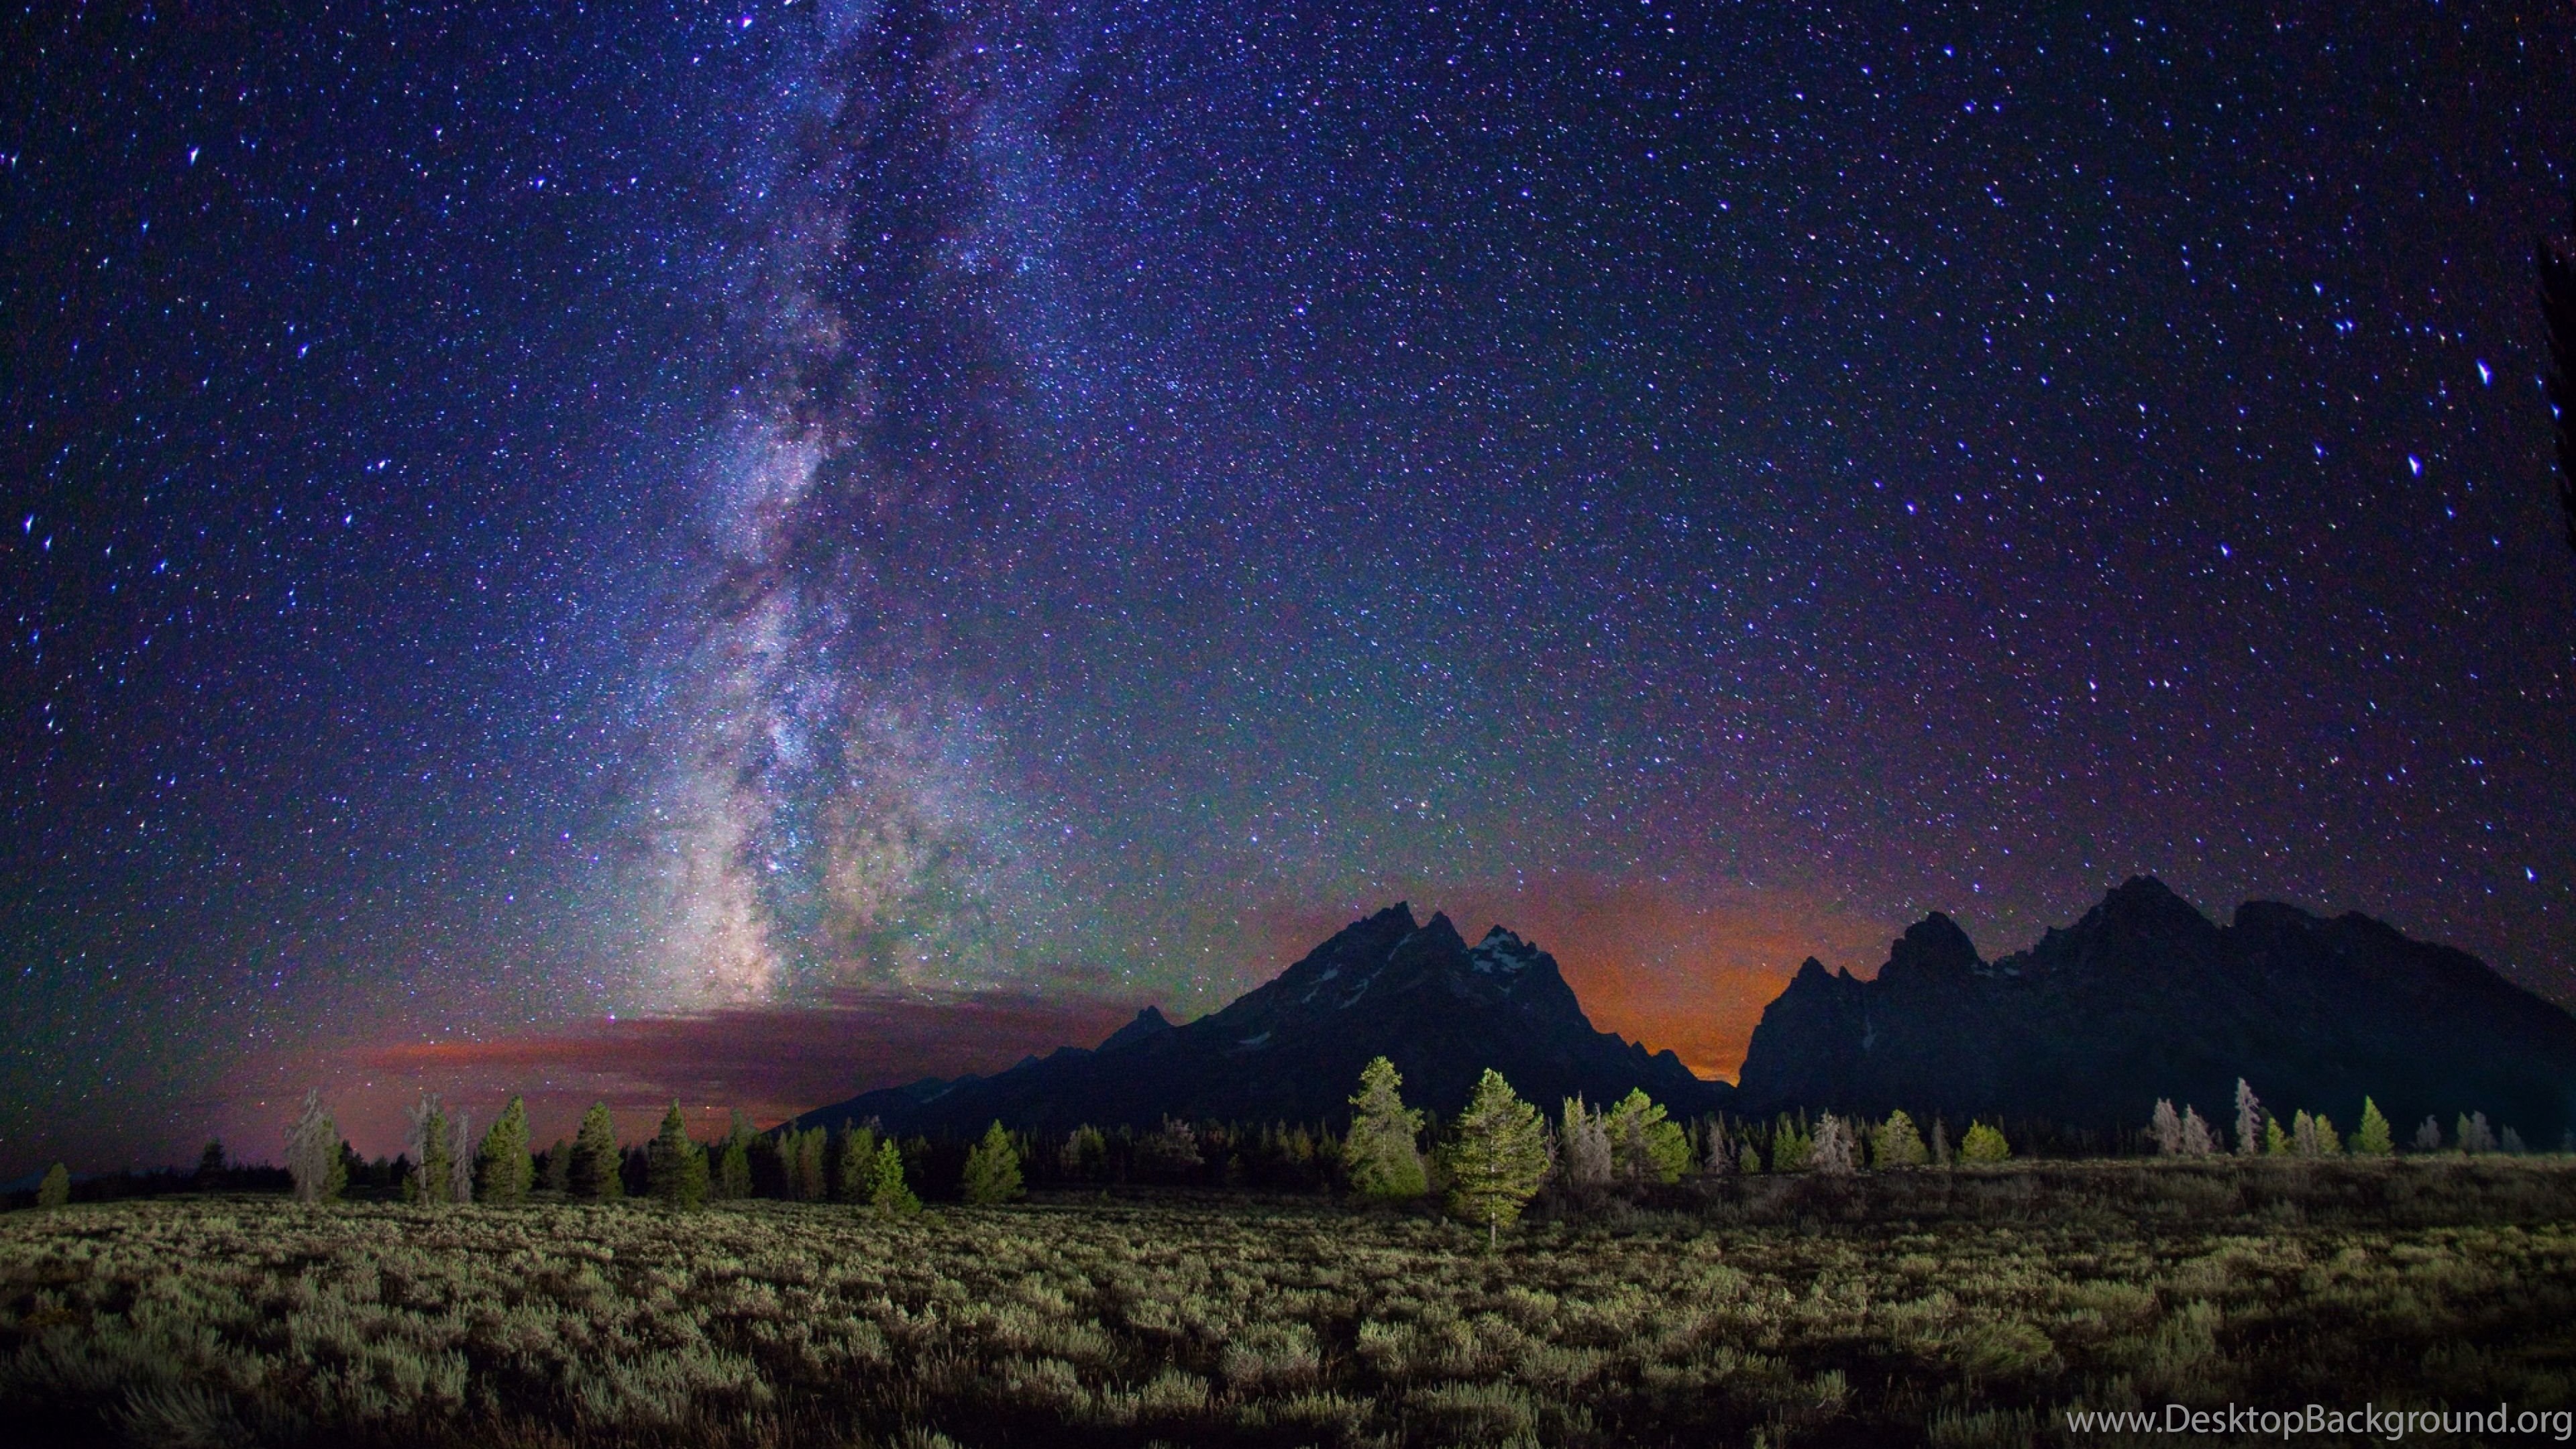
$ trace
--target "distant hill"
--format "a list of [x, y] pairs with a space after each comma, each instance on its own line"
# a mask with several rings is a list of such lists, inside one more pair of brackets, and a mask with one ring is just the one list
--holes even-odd
[[2484, 1111], [2498, 1130], [2513, 1125], [2533, 1147], [2554, 1147], [2576, 1120], [2576, 1019], [2458, 950], [2416, 941], [2359, 913], [2324, 920], [2283, 903], [2247, 902], [2221, 927], [2151, 877], [2122, 884], [2071, 929], [2049, 931], [2034, 948], [1987, 963], [1957, 924], [1937, 912], [1907, 930], [1874, 980], [1827, 973], [1812, 957], [1762, 1016], [1740, 1075], [1738, 1110], [1760, 1115], [1792, 1107], [1853, 1111], [2041, 1119], [2100, 1130], [2143, 1126], [2157, 1097], [2195, 1106], [2215, 1124], [2232, 1125], [2234, 1082], [2244, 1076], [2269, 1109], [2322, 1111], [2349, 1132], [2368, 1093], [2407, 1139], [2420, 1118]]
[[1061, 1133], [1078, 1125], [1151, 1127], [1168, 1115], [1195, 1120], [1344, 1122], [1362, 1065], [1381, 1053], [1397, 1064], [1409, 1102], [1446, 1114], [1462, 1109], [1478, 1076], [1487, 1067], [1499, 1068], [1520, 1095], [1552, 1113], [1567, 1095], [1609, 1102], [1640, 1086], [1679, 1116], [1718, 1110], [1731, 1089], [1693, 1076], [1671, 1052], [1655, 1053], [1593, 1028], [1551, 956], [1498, 926], [1471, 948], [1442, 914], [1422, 924], [1400, 903], [1343, 929], [1277, 977], [1209, 1016], [1175, 1027], [1151, 1006], [1092, 1050], [1069, 1046], [990, 1077], [934, 1080], [869, 1093], [806, 1113], [793, 1126], [832, 1125], [873, 1118], [893, 1132], [966, 1135], [997, 1119], [1013, 1129]]

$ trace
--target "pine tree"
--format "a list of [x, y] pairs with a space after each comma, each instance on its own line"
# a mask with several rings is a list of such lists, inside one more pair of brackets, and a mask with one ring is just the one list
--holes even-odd
[[2220, 1150], [2216, 1130], [2191, 1107], [2186, 1107], [2181, 1127], [2181, 1155], [2192, 1158], [2206, 1158], [2217, 1154]]
[[2393, 1155], [2394, 1147], [2390, 1125], [2373, 1100], [2366, 1095], [2359, 1129], [2353, 1136], [2351, 1147], [2355, 1155], [2375, 1157], [2388, 1157]]
[[408, 1145], [413, 1167], [403, 1186], [405, 1200], [426, 1205], [444, 1204], [452, 1200], [453, 1173], [448, 1144], [449, 1137], [445, 1116], [435, 1095], [422, 1095], [409, 1111], [410, 1139]]
[[1737, 1169], [1736, 1155], [1731, 1145], [1729, 1135], [1722, 1120], [1707, 1124], [1705, 1153], [1702, 1162], [1702, 1171], [1711, 1176], [1729, 1175]]
[[1903, 1110], [1896, 1110], [1873, 1131], [1872, 1156], [1874, 1165], [1881, 1168], [1925, 1165], [1930, 1155], [1912, 1119]]
[[2241, 1156], [2255, 1156], [2262, 1150], [2264, 1114], [2260, 1103], [2246, 1080], [2240, 1077], [2236, 1087], [2236, 1153]]
[[906, 1183], [901, 1153], [895, 1141], [890, 1136], [879, 1143], [870, 1175], [868, 1205], [881, 1212], [907, 1214], [920, 1211], [921, 1203]]
[[1401, 1078], [1389, 1059], [1379, 1055], [1364, 1066], [1358, 1091], [1350, 1100], [1355, 1116], [1343, 1150], [1353, 1194], [1367, 1201], [1398, 1201], [1419, 1198], [1429, 1191], [1428, 1176], [1416, 1142], [1423, 1114], [1406, 1106], [1400, 1096]]
[[569, 1196], [570, 1191], [573, 1148], [569, 1139], [559, 1138], [544, 1154], [541, 1182], [544, 1189], [555, 1194]]
[[2462, 1153], [2479, 1154], [2494, 1152], [2496, 1143], [2492, 1130], [2484, 1113], [2478, 1112], [2461, 1117], [2457, 1129], [2458, 1144]]
[[1961, 1144], [1960, 1155], [1963, 1161], [1975, 1163], [1992, 1163], [2008, 1160], [2010, 1156], [2009, 1142], [1999, 1128], [1973, 1121]]
[[529, 1150], [529, 1126], [523, 1098], [514, 1095], [485, 1135], [475, 1155], [475, 1199], [488, 1204], [513, 1206], [525, 1203], [535, 1169]]
[[624, 1195], [621, 1157], [612, 1115], [603, 1103], [595, 1103], [583, 1117], [571, 1149], [567, 1190], [578, 1200], [597, 1202], [620, 1200]]
[[1500, 1073], [1488, 1067], [1455, 1125], [1457, 1135], [1442, 1156], [1450, 1181], [1448, 1208], [1453, 1215], [1489, 1225], [1489, 1248], [1498, 1242], [1499, 1227], [1515, 1222], [1527, 1200], [1537, 1192], [1549, 1168], [1545, 1123], [1537, 1110], [1516, 1096]]
[[2417, 1152], [2439, 1152], [2443, 1146], [2442, 1133], [2434, 1116], [2428, 1115], [2419, 1126], [2414, 1136], [2413, 1145]]
[[195, 1186], [201, 1189], [209, 1189], [221, 1186], [221, 1180], [227, 1169], [227, 1153], [220, 1140], [210, 1140], [205, 1144], [195, 1175]]
[[1678, 1125], [1670, 1122], [1665, 1109], [1635, 1088], [1606, 1114], [1602, 1125], [1612, 1150], [1614, 1175], [1626, 1181], [1677, 1182], [1689, 1166], [1690, 1155], [1687, 1138]]
[[1818, 1119], [1808, 1160], [1809, 1170], [1825, 1175], [1841, 1176], [1854, 1174], [1859, 1166], [1859, 1145], [1849, 1122], [1834, 1113], [1825, 1113]]
[[297, 1119], [287, 1134], [286, 1163], [297, 1202], [312, 1204], [338, 1200], [346, 1184], [346, 1170], [341, 1159], [341, 1145], [334, 1121], [320, 1099], [318, 1090], [308, 1091]]
[[1948, 1142], [1945, 1121], [1936, 1115], [1930, 1147], [1932, 1165], [1945, 1168], [1953, 1165], [1953, 1156]]
[[2316, 1155], [2320, 1157], [2332, 1157], [2342, 1155], [2342, 1140], [2330, 1118], [2319, 1112], [2312, 1119], [2317, 1145]]
[[39, 1209], [56, 1209], [68, 1205], [70, 1192], [70, 1179], [67, 1166], [58, 1160], [45, 1173], [38, 1186], [36, 1204]]
[[665, 1206], [679, 1210], [693, 1210], [703, 1205], [709, 1184], [705, 1152], [688, 1136], [686, 1120], [678, 1100], [672, 1100], [657, 1135], [648, 1149], [648, 1181], [650, 1195]]
[[2312, 1159], [2320, 1155], [2319, 1133], [2315, 1120], [2303, 1109], [2295, 1112], [2290, 1137], [2292, 1153], [2302, 1158]]
[[2159, 1098], [2155, 1104], [2149, 1124], [2149, 1135], [2161, 1156], [2175, 1157], [2183, 1154], [2183, 1129], [2181, 1120], [2170, 1100]]
[[740, 1200], [752, 1197], [753, 1183], [750, 1150], [755, 1134], [748, 1118], [737, 1108], [730, 1113], [730, 1127], [712, 1174], [711, 1195], [720, 1200]]
[[833, 1199], [845, 1203], [859, 1203], [866, 1199], [869, 1172], [875, 1155], [876, 1132], [870, 1124], [845, 1124], [833, 1157]]
[[2281, 1121], [2276, 1117], [2267, 1117], [2264, 1130], [2263, 1153], [2267, 1156], [2286, 1156], [2292, 1149], [2292, 1142]]
[[1770, 1136], [1769, 1170], [1776, 1173], [1807, 1170], [1814, 1140], [1805, 1127], [1803, 1115], [1795, 1119], [1785, 1112], [1779, 1115]]
[[1559, 1135], [1557, 1170], [1567, 1184], [1580, 1190], [1606, 1186], [1615, 1171], [1611, 1141], [1600, 1113], [1587, 1107], [1579, 1094], [1562, 1102]]
[[474, 1188], [475, 1153], [467, 1114], [460, 1110], [448, 1116], [446, 1126], [449, 1179], [448, 1202], [462, 1205], [475, 1201]]
[[1060, 1165], [1066, 1176], [1087, 1179], [1102, 1169], [1107, 1159], [1107, 1139], [1096, 1127], [1085, 1124], [1077, 1127], [1067, 1139], [1060, 1153]]
[[971, 1149], [965, 1163], [963, 1178], [963, 1195], [966, 1202], [975, 1205], [993, 1205], [1015, 1200], [1025, 1195], [1018, 1151], [1010, 1136], [996, 1119], [988, 1128], [981, 1141]]

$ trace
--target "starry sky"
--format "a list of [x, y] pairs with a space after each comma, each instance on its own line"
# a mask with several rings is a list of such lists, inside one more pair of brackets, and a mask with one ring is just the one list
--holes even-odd
[[2378, 915], [2576, 1002], [2576, 573], [2554, 519], [2531, 248], [2567, 223], [2576, 19], [2564, 6], [1224, 3], [768, 0], [717, 7], [210, 6], [34, 7], [9, 18], [0, 113], [0, 723], [1, 1171], [183, 1159], [214, 1130], [256, 1158], [313, 1085], [373, 1151], [424, 1085], [489, 1112], [511, 1088], [536, 1094], [542, 1137], [594, 1095], [787, 1111], [916, 1072], [990, 1068], [1159, 1002], [1179, 1016], [1219, 1006], [1355, 914], [1395, 899], [1525, 931], [1558, 954], [1597, 1021], [1729, 1076], [1760, 1006], [1807, 953], [1865, 973], [1908, 920], [1947, 909], [1994, 955], [2148, 871], [2215, 913], [2255, 896]]

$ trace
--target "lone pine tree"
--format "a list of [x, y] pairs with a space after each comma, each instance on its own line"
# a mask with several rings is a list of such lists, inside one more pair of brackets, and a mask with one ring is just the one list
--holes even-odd
[[900, 1149], [891, 1137], [879, 1142], [870, 1175], [867, 1201], [872, 1208], [885, 1213], [910, 1213], [919, 1211], [921, 1204], [907, 1184]]
[[69, 1200], [70, 1182], [67, 1166], [58, 1160], [45, 1173], [38, 1186], [36, 1206], [41, 1209], [55, 1209], [67, 1205]]
[[1550, 1168], [1546, 1126], [1538, 1111], [1515, 1094], [1498, 1071], [1485, 1069], [1469, 1102], [1455, 1123], [1456, 1136], [1442, 1155], [1450, 1180], [1448, 1207], [1453, 1215], [1489, 1226], [1489, 1247], [1498, 1243], [1499, 1227], [1515, 1223], [1524, 1205], [1537, 1192]]
[[1423, 1114], [1406, 1106], [1400, 1096], [1401, 1078], [1389, 1059], [1381, 1055], [1368, 1062], [1362, 1071], [1359, 1091], [1350, 1099], [1355, 1114], [1344, 1152], [1353, 1192], [1363, 1199], [1387, 1201], [1417, 1199], [1429, 1191], [1427, 1175], [1416, 1141]]

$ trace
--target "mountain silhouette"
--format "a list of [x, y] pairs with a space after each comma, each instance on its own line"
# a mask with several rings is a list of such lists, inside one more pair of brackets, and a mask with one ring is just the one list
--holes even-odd
[[2215, 1124], [2232, 1127], [2235, 1082], [2242, 1076], [2271, 1111], [2318, 1110], [2349, 1131], [2369, 1094], [2406, 1139], [2422, 1116], [2435, 1115], [2447, 1130], [2461, 1112], [2480, 1112], [2545, 1147], [2576, 1123], [2576, 1019], [2457, 949], [2419, 942], [2360, 913], [2324, 919], [2283, 903], [2248, 902], [2222, 927], [2151, 877], [2123, 883], [2071, 929], [2051, 929], [2035, 947], [1987, 963], [1955, 922], [1936, 912], [1905, 931], [1874, 980], [1829, 973], [1811, 957], [1760, 1019], [1740, 1075], [1736, 1109], [1756, 1116], [1796, 1107], [1880, 1115], [1899, 1107], [1918, 1117], [2013, 1119], [2100, 1130], [2142, 1127], [2158, 1097], [2195, 1107]]
[[1164, 1119], [1345, 1123], [1362, 1066], [1375, 1055], [1389, 1056], [1404, 1078], [1407, 1101], [1445, 1115], [1462, 1109], [1483, 1069], [1498, 1068], [1521, 1096], [1552, 1112], [1567, 1095], [1606, 1103], [1640, 1087], [1679, 1116], [1719, 1109], [1731, 1089], [1693, 1076], [1670, 1051], [1655, 1054], [1592, 1026], [1552, 957], [1499, 925], [1470, 947], [1443, 914], [1419, 924], [1407, 904], [1398, 904], [1347, 926], [1278, 976], [1211, 1015], [1175, 1027], [1151, 1006], [1092, 1050], [1068, 1046], [989, 1077], [931, 1080], [869, 1093], [801, 1115], [790, 1126], [833, 1126], [872, 1118], [892, 1133], [964, 1136], [998, 1120], [1011, 1129], [1055, 1133], [1081, 1125], [1151, 1127]]

